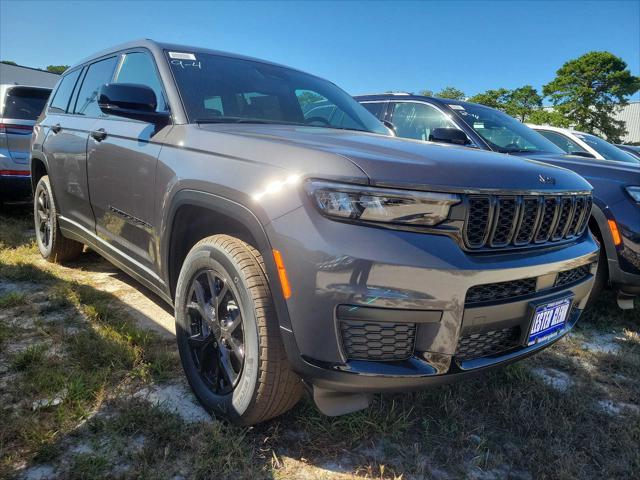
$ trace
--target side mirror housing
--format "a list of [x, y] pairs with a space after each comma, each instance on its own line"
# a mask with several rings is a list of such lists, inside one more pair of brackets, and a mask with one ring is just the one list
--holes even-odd
[[157, 102], [155, 92], [148, 86], [139, 84], [117, 83], [105, 84], [100, 88], [98, 96], [98, 104], [102, 112], [106, 114], [139, 120], [152, 123], [158, 127], [162, 127], [169, 123], [170, 116], [169, 112], [156, 112]]
[[466, 134], [462, 131], [456, 128], [435, 128], [430, 134], [428, 140], [432, 142], [447, 143], [461, 145], [467, 145], [471, 143]]
[[389, 121], [383, 120], [382, 122], [390, 131], [390, 132], [393, 136], [397, 136], [397, 131], [395, 125]]

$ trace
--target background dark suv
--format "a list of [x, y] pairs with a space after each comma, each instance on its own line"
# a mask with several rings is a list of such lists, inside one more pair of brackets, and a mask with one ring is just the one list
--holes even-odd
[[354, 97], [379, 119], [393, 123], [399, 136], [416, 140], [451, 143], [533, 159], [570, 169], [586, 178], [594, 186], [594, 206], [589, 224], [590, 228], [604, 246], [601, 251], [601, 261], [592, 295], [595, 299], [599, 291], [608, 281], [618, 293], [618, 304], [623, 308], [633, 308], [633, 298], [640, 293], [640, 166], [632, 163], [611, 162], [569, 155], [541, 135], [515, 119], [497, 110], [485, 106], [467, 102], [405, 94], [380, 94]]

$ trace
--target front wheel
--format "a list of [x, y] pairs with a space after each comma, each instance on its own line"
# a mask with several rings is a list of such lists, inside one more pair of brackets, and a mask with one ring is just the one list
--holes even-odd
[[53, 263], [61, 263], [75, 259], [82, 253], [83, 248], [83, 244], [63, 236], [58, 224], [57, 211], [52, 192], [49, 178], [46, 174], [38, 182], [34, 195], [34, 216], [37, 246], [43, 258]]
[[177, 340], [182, 364], [188, 380], [195, 394], [206, 409], [223, 416], [236, 424], [249, 425], [261, 422], [282, 414], [294, 406], [300, 398], [302, 387], [299, 377], [290, 370], [282, 342], [261, 255], [252, 247], [239, 239], [225, 235], [215, 235], [202, 240], [195, 245], [185, 259], [177, 284], [175, 307]]

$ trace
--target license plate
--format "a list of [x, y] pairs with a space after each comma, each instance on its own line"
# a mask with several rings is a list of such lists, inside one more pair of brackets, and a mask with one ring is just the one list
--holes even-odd
[[539, 305], [535, 308], [527, 343], [529, 346], [557, 335], [564, 327], [572, 302], [572, 298], [565, 298], [550, 303]]

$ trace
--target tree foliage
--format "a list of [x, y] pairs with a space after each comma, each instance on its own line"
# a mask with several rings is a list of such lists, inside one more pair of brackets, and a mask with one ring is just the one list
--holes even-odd
[[54, 73], [61, 74], [69, 68], [69, 65], [50, 65], [46, 67], [46, 71]]
[[599, 52], [593, 51], [567, 62], [556, 72], [556, 78], [544, 86], [543, 93], [549, 97], [556, 111], [571, 122], [579, 130], [604, 135], [609, 141], [617, 143], [626, 131], [624, 122], [613, 119], [613, 115], [619, 107], [627, 105], [627, 98], [640, 90], [640, 77], [631, 75], [626, 63], [620, 58], [608, 52]]
[[421, 90], [419, 93], [419, 95], [430, 97], [432, 97], [434, 96], [434, 92], [433, 91], [429, 89], [424, 89], [426, 90]]
[[8, 60], [2, 60], [0, 63], [10, 65], [17, 66], [18, 64], [16, 62]]
[[506, 96], [506, 103], [504, 108], [505, 112], [523, 122], [527, 121], [531, 114], [542, 109], [542, 96], [540, 96], [535, 88], [529, 85], [525, 85], [525, 86], [511, 90]]
[[475, 95], [469, 98], [468, 101], [485, 105], [494, 108], [503, 110], [507, 102], [507, 98], [509, 94], [509, 90], [502, 88], [497, 89], [491, 89], [486, 91], [486, 92]]
[[448, 86], [439, 91], [435, 96], [439, 98], [458, 100], [464, 100], [466, 97], [465, 93], [455, 87]]

